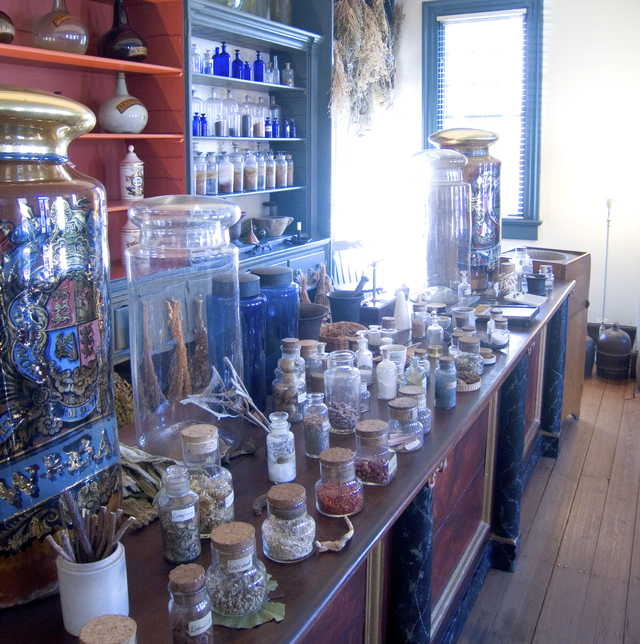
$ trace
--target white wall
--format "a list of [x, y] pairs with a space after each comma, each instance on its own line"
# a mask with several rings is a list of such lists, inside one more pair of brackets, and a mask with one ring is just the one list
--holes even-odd
[[[591, 252], [592, 257], [590, 322], [602, 317], [607, 209], [606, 198], [615, 198], [610, 231], [606, 309], [606, 319], [627, 325], [636, 326], [640, 293], [640, 207], [636, 192], [640, 182], [637, 159], [640, 154], [640, 40], [640, 2], [636, 0], [545, 0], [542, 133], [540, 199], [542, 224], [538, 241], [529, 245]], [[422, 133], [422, 0], [404, 0], [405, 18], [401, 40], [394, 105], [391, 114], [382, 115], [374, 130], [365, 137], [383, 154], [391, 153], [400, 170], [407, 167], [410, 156], [422, 148]], [[362, 186], [369, 196], [373, 186], [380, 201], [394, 199], [400, 206], [397, 169], [386, 176], [390, 180], [380, 182], [380, 159], [361, 155], [355, 164], [372, 164], [369, 176], [378, 178], [374, 185]], [[503, 240], [503, 250], [518, 245], [518, 240]], [[393, 134], [393, 153], [388, 147], [391, 127]], [[359, 187], [351, 183], [351, 190], [357, 194]]]

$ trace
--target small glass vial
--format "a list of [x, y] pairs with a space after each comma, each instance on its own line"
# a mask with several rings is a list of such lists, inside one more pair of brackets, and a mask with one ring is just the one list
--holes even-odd
[[294, 163], [291, 154], [285, 154], [285, 158], [287, 162], [287, 186], [292, 187], [294, 184]]
[[272, 383], [273, 407], [276, 412], [285, 412], [292, 422], [300, 422], [302, 419], [302, 410], [307, 396], [304, 370], [299, 370], [285, 371], [279, 368], [275, 368], [275, 378]]
[[211, 535], [212, 564], [206, 572], [206, 583], [211, 602], [211, 609], [220, 615], [233, 617], [251, 613], [261, 608], [266, 600], [267, 590], [267, 578], [264, 564], [256, 557], [255, 544], [255, 530], [252, 525], [241, 522], [234, 522], [217, 527]]
[[282, 70], [281, 75], [281, 84], [292, 87], [294, 86], [294, 71], [290, 67], [290, 63], [285, 63], [285, 69]]
[[203, 66], [203, 74], [213, 75], [213, 61], [212, 54], [210, 50], [206, 50], [204, 55]]
[[381, 343], [382, 345], [382, 340], [386, 338], [390, 339], [392, 345], [397, 343], [397, 333], [395, 319], [396, 318], [389, 316], [381, 318], [382, 324], [380, 332]]
[[365, 485], [385, 486], [391, 482], [395, 477], [397, 470], [397, 457], [395, 452], [388, 447], [388, 427], [385, 421], [375, 419], [360, 421], [356, 426], [356, 441], [355, 468], [356, 474]]
[[463, 332], [460, 330], [453, 332], [450, 337], [451, 341], [448, 352], [449, 356], [455, 357], [459, 351], [459, 339], [463, 336]]
[[418, 357], [420, 362], [420, 366], [425, 370], [428, 382], [430, 372], [430, 367], [431, 367], [429, 359], [427, 350], [419, 347], [415, 349], [414, 355]]
[[361, 414], [370, 411], [370, 403], [371, 395], [368, 390], [366, 381], [363, 379], [361, 379], [360, 400], [360, 410]]
[[426, 372], [422, 367], [420, 363], [420, 358], [414, 354], [410, 360], [410, 365], [404, 373], [406, 384], [426, 388], [427, 384], [427, 376]]
[[416, 398], [418, 405], [417, 404], [418, 419], [423, 427], [423, 432], [425, 435], [431, 432], [431, 412], [427, 406], [427, 399], [426, 388], [418, 386], [408, 385], [399, 388], [398, 393], [399, 397], [407, 397]]
[[218, 195], [218, 165], [216, 161], [214, 153], [208, 153], [206, 160], [206, 195]]
[[389, 349], [384, 346], [381, 349], [382, 361], [377, 365], [376, 372], [376, 376], [378, 395], [378, 399], [383, 400], [393, 400], [397, 395], [397, 367], [389, 358]]
[[483, 375], [484, 365], [484, 361], [480, 353], [480, 338], [473, 336], [463, 336], [459, 338], [459, 351], [454, 360], [457, 373], [470, 373], [479, 376]]
[[317, 345], [316, 353], [309, 357], [308, 363], [307, 380], [307, 392], [320, 393], [324, 394], [324, 374], [329, 367], [329, 354], [325, 352], [326, 343], [318, 342]]
[[[305, 339], [299, 340], [300, 348], [300, 357], [304, 360], [305, 368], [305, 381], [308, 383], [308, 375], [310, 366], [310, 362], [311, 358], [317, 351], [317, 346], [318, 342], [316, 340]], [[307, 385], [307, 393], [308, 391], [308, 384]]]
[[190, 489], [198, 494], [199, 502], [200, 532], [201, 538], [209, 538], [212, 529], [224, 523], [234, 521], [234, 493], [231, 473], [227, 469], [220, 466], [220, 460], [218, 448], [218, 430], [215, 426], [206, 424], [193, 424], [181, 430], [183, 461], [189, 472], [190, 478]]
[[458, 298], [460, 299], [469, 298], [472, 294], [472, 288], [468, 280], [468, 272], [463, 270], [460, 273], [462, 277], [462, 281], [458, 286]]
[[426, 335], [427, 341], [427, 345], [430, 346], [438, 345], [442, 347], [444, 342], [444, 331], [437, 320], [438, 316], [436, 311], [432, 311], [431, 316], [431, 322], [427, 329]]
[[200, 644], [213, 644], [211, 604], [206, 586], [205, 569], [198, 564], [185, 564], [174, 568], [169, 574], [169, 581], [168, 588], [170, 595], [170, 599], [168, 607], [170, 625], [172, 637], [172, 644], [182, 644], [196, 642]]
[[507, 345], [509, 342], [510, 333], [508, 329], [508, 320], [503, 317], [499, 317], [495, 319], [495, 328], [491, 335], [491, 343], [495, 345], [500, 346]]
[[259, 96], [258, 101], [254, 109], [254, 123], [253, 136], [263, 138], [265, 137], [265, 133], [266, 119], [269, 113], [268, 107], [263, 96]]
[[366, 337], [362, 336], [358, 338], [358, 349], [355, 354], [356, 356], [356, 364], [360, 372], [361, 378], [368, 385], [372, 384], [373, 378], [373, 354], [367, 347], [368, 342]]
[[329, 448], [329, 442], [330, 426], [327, 407], [323, 401], [324, 395], [321, 393], [308, 393], [303, 416], [303, 425], [305, 441], [305, 454], [309, 457], [314, 458], [318, 458], [321, 452]]
[[450, 409], [456, 406], [457, 376], [453, 357], [447, 356], [441, 356], [438, 360], [438, 366], [435, 372], [435, 392], [434, 403], [435, 407], [445, 409]]
[[355, 514], [363, 508], [363, 483], [355, 474], [355, 455], [353, 451], [346, 448], [335, 447], [324, 451], [320, 455], [320, 467], [321, 477], [315, 484], [316, 507], [319, 512], [327, 516], [349, 516]]
[[288, 563], [303, 560], [312, 554], [314, 550], [316, 527], [314, 519], [307, 514], [306, 492], [304, 487], [294, 482], [271, 487], [267, 495], [268, 518], [262, 524], [262, 535], [263, 551], [266, 557], [278, 563]]
[[352, 434], [357, 423], [360, 419], [360, 386], [361, 379], [360, 372], [355, 365], [355, 354], [350, 351], [333, 351], [329, 356], [329, 368], [324, 375], [325, 396], [329, 414], [329, 419], [332, 432], [338, 434]]
[[190, 478], [187, 468], [182, 465], [174, 465], [167, 468], [166, 472], [162, 479], [163, 486], [158, 497], [158, 509], [163, 541], [165, 559], [170, 563], [180, 564], [190, 562], [198, 558], [201, 553], [198, 495], [190, 489]]
[[416, 303], [413, 305], [412, 322], [412, 339], [423, 339], [426, 335], [426, 310], [425, 312], [426, 305], [423, 303]]
[[423, 446], [424, 438], [423, 424], [418, 420], [417, 407], [418, 403], [416, 399], [411, 397], [402, 397], [393, 399], [389, 403], [389, 411], [390, 419], [388, 424], [389, 444], [390, 448], [397, 452], [409, 452], [417, 450]]
[[296, 477], [296, 466], [295, 439], [294, 435], [290, 430], [290, 424], [288, 420], [288, 415], [284, 412], [274, 412], [269, 415], [270, 425], [268, 434], [266, 438], [267, 455], [269, 479], [272, 483], [284, 483], [293, 481]]

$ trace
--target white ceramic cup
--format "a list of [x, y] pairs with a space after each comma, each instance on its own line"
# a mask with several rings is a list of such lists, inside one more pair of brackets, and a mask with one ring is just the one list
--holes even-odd
[[475, 309], [471, 307], [453, 307], [451, 310], [454, 315], [466, 315], [468, 320], [467, 324], [473, 326], [475, 325]]
[[404, 373], [405, 368], [406, 364], [407, 352], [407, 347], [403, 345], [397, 344], [386, 345], [386, 351], [388, 355], [389, 360], [395, 364], [398, 369], [398, 373]]
[[123, 544], [119, 543], [114, 553], [105, 559], [91, 563], [71, 563], [58, 556], [56, 561], [64, 627], [69, 633], [77, 637], [82, 626], [92, 618], [107, 614], [129, 615], [129, 604], [125, 552]]

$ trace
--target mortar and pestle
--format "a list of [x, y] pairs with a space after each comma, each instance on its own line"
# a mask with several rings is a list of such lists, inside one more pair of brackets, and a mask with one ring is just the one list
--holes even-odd
[[364, 296], [363, 290], [365, 283], [369, 281], [367, 277], [363, 275], [354, 291], [332, 291], [326, 294], [330, 304], [332, 322], [346, 321], [359, 322], [360, 318], [360, 309]]

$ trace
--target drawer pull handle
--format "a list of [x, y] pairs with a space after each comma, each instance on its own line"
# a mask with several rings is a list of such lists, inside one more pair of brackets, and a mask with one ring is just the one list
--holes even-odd
[[536, 346], [536, 341], [532, 342], [527, 351], [528, 355], [531, 355]]
[[445, 471], [448, 467], [448, 463], [447, 459], [443, 459], [443, 460], [438, 466], [433, 474], [427, 481], [427, 487], [432, 490], [435, 486], [437, 478], [437, 473]]

